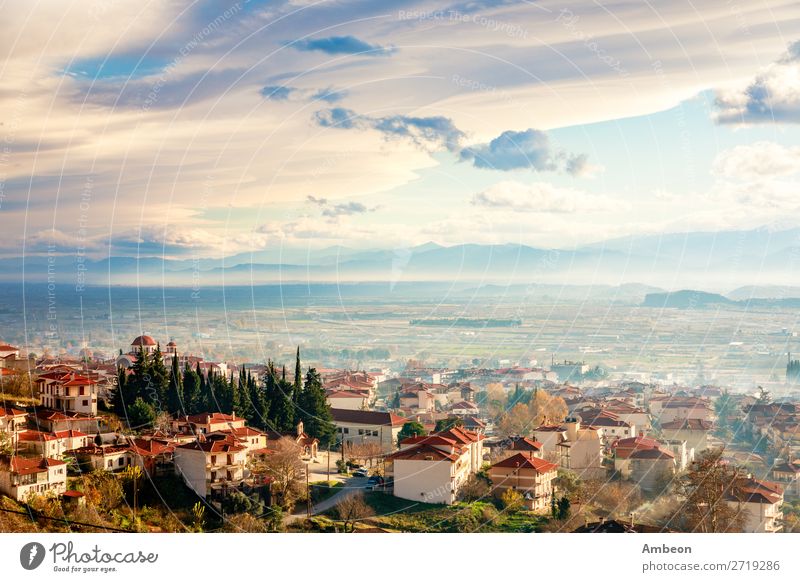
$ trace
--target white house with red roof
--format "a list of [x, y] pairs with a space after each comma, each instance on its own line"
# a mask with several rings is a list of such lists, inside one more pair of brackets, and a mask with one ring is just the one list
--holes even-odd
[[172, 427], [175, 432], [183, 434], [209, 434], [214, 432], [245, 428], [246, 420], [241, 417], [237, 417], [235, 413], [227, 414], [216, 412], [208, 412], [193, 415], [179, 416], [172, 422]]
[[247, 459], [247, 448], [239, 443], [233, 436], [227, 438], [210, 440], [202, 439], [176, 447], [174, 451], [174, 461], [176, 470], [183, 478], [187, 485], [200, 496], [205, 498], [219, 494], [225, 494], [228, 490], [238, 488], [242, 483], [245, 477], [245, 470]]
[[67, 476], [66, 463], [60, 460], [49, 458], [27, 458], [15, 455], [11, 456], [0, 456], [0, 493], [19, 501], [25, 501], [32, 495], [54, 496], [62, 494], [66, 489], [66, 480]]
[[[629, 479], [638, 483], [643, 490], [653, 490], [659, 482], [674, 475], [680, 469], [685, 460], [676, 458], [675, 452], [670, 445], [650, 437], [637, 436], [630, 438], [617, 440], [612, 446], [614, 461], [614, 470], [624, 479]], [[681, 443], [685, 452], [685, 442], [681, 441]]]
[[526, 508], [533, 511], [545, 512], [550, 509], [554, 489], [553, 482], [558, 473], [558, 466], [541, 458], [518, 452], [492, 465], [489, 470], [489, 477], [492, 483], [492, 490], [495, 495], [500, 495], [509, 489], [515, 490], [522, 494]]
[[38, 375], [35, 382], [43, 407], [66, 412], [75, 412], [92, 416], [97, 415], [97, 380], [73, 371], [69, 372], [53, 371]]
[[0, 409], [0, 433], [7, 441], [10, 446], [15, 446], [19, 434], [26, 430], [27, 418], [27, 412], [8, 406], [2, 406]]
[[743, 518], [742, 531], [746, 533], [776, 533], [782, 529], [784, 493], [781, 485], [771, 482], [758, 480], [748, 476], [735, 484], [726, 496], [726, 503]]
[[91, 443], [93, 437], [80, 431], [74, 430], [69, 430], [54, 432], [45, 432], [34, 430], [29, 430], [19, 434], [17, 451], [40, 456], [58, 458], [64, 455], [67, 451], [87, 446]]
[[693, 449], [696, 454], [708, 448], [708, 436], [714, 427], [711, 421], [699, 419], [685, 418], [686, 419], [675, 420], [661, 424], [661, 430], [662, 436], [666, 439], [687, 441], [687, 448]]
[[393, 481], [393, 492], [396, 497], [422, 502], [452, 504], [458, 500], [460, 491], [471, 475], [477, 472], [481, 467], [483, 454], [482, 447], [483, 435], [455, 427], [448, 430], [425, 436], [412, 437], [401, 441], [399, 450], [386, 458], [386, 475]]

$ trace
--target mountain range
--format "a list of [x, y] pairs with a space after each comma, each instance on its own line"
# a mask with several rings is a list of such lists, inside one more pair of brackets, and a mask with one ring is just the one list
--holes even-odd
[[[217, 258], [176, 258], [116, 256], [98, 259], [83, 259], [85, 284], [97, 285], [141, 285], [192, 286], [303, 283], [387, 282], [391, 285], [413, 282], [453, 282], [464, 288], [555, 286], [607, 286], [614, 288], [638, 282], [643, 287], [635, 292], [642, 297], [649, 291], [693, 288], [731, 294], [730, 299], [800, 296], [800, 289], [791, 285], [800, 280], [800, 228], [775, 231], [764, 228], [745, 231], [703, 232], [625, 237], [568, 249], [551, 249], [518, 244], [466, 244], [443, 246], [432, 242], [407, 248], [359, 249], [337, 246], [319, 249], [273, 248]], [[24, 282], [47, 282], [49, 257], [40, 255], [0, 259], [0, 281], [9, 282]], [[65, 254], [56, 257], [48, 273], [63, 283], [78, 279], [77, 256]]]

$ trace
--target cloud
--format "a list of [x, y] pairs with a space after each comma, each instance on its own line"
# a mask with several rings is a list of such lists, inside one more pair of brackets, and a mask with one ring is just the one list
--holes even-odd
[[317, 197], [309, 195], [305, 198], [307, 202], [322, 208], [322, 216], [334, 219], [343, 216], [348, 216], [377, 211], [377, 207], [368, 207], [362, 203], [353, 201], [333, 204], [326, 198]]
[[153, 224], [123, 232], [113, 238], [112, 245], [118, 251], [134, 251], [145, 254], [156, 254], [173, 255], [182, 254], [192, 251], [202, 251], [217, 250], [225, 245], [226, 241], [223, 237], [200, 228], [191, 228], [177, 227], [173, 225]]
[[362, 125], [361, 118], [352, 110], [338, 107], [320, 111], [315, 113], [316, 122], [323, 127], [334, 127], [344, 129], [350, 129]]
[[294, 88], [285, 86], [265, 86], [260, 90], [260, 94], [268, 100], [279, 101], [284, 101], [288, 100], [291, 94], [296, 91]]
[[324, 38], [298, 40], [290, 44], [297, 50], [306, 52], [317, 51], [332, 55], [349, 54], [365, 54], [371, 56], [378, 56], [390, 54], [396, 50], [392, 47], [386, 47], [376, 44], [371, 44], [361, 40], [353, 36], [336, 36]]
[[788, 147], [772, 142], [762, 141], [747, 145], [741, 145], [721, 152], [717, 155], [712, 164], [712, 173], [717, 176], [728, 178], [753, 179], [791, 175], [800, 171], [800, 146]]
[[306, 198], [307, 202], [318, 205], [323, 206], [327, 205], [328, 201], [326, 198], [319, 198], [312, 195], [308, 195]]
[[716, 100], [716, 110], [714, 117], [717, 123], [754, 124], [769, 122], [779, 122], [800, 123], [800, 40], [790, 45], [782, 57], [762, 70], [745, 89], [718, 93]]
[[347, 90], [339, 90], [329, 87], [322, 89], [304, 89], [283, 85], [269, 85], [263, 87], [259, 92], [266, 99], [274, 101], [323, 101], [329, 103], [334, 103], [344, 98], [347, 94]]
[[379, 117], [374, 117], [358, 114], [352, 110], [338, 107], [316, 112], [315, 117], [318, 124], [324, 127], [335, 127], [345, 129], [374, 129], [389, 137], [397, 137], [410, 139], [415, 145], [425, 148], [431, 147], [455, 151], [459, 148], [459, 144], [465, 136], [450, 119], [442, 116], [423, 117], [398, 115]]
[[531, 128], [524, 131], [506, 131], [496, 138], [485, 144], [480, 144], [463, 149], [460, 154], [462, 160], [471, 162], [477, 168], [505, 171], [520, 169], [534, 169], [538, 171], [562, 171], [576, 176], [587, 170], [588, 164], [585, 154], [571, 154], [555, 151], [552, 147], [548, 136], [545, 132]]
[[334, 218], [341, 216], [347, 216], [357, 214], [361, 214], [374, 211], [376, 208], [369, 208], [363, 204], [358, 202], [349, 202], [334, 205], [326, 208], [322, 211], [323, 216]]
[[624, 210], [627, 206], [621, 202], [605, 196], [591, 195], [578, 189], [560, 187], [544, 182], [536, 182], [529, 184], [525, 184], [515, 181], [502, 181], [474, 195], [471, 201], [473, 205], [493, 209], [510, 210], [520, 212], [563, 213], [610, 212]]

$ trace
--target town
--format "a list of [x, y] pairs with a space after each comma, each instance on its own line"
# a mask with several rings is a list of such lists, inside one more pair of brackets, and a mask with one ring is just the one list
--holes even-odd
[[[800, 402], [759, 387], [748, 391], [707, 384], [689, 385], [611, 377], [598, 367], [576, 361], [510, 362], [502, 367], [434, 367], [410, 358], [399, 372], [379, 367], [359, 370], [304, 366], [300, 347], [290, 363], [241, 364], [207, 360], [145, 334], [135, 337], [112, 358], [96, 357], [87, 347], [77, 356], [36, 356], [12, 345], [0, 345], [0, 531], [259, 532], [800, 532]], [[799, 363], [789, 357], [786, 382], [794, 381]]]

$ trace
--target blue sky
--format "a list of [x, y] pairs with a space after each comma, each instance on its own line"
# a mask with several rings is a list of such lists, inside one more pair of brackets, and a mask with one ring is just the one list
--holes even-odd
[[99, 256], [115, 252], [211, 257], [278, 246], [408, 247], [431, 240], [443, 244], [475, 242], [567, 247], [633, 234], [798, 226], [800, 199], [795, 195], [800, 165], [800, 15], [794, 2], [765, 0], [759, 3], [617, 2], [607, 7], [594, 2], [270, 1], [105, 2], [74, 0], [66, 2], [19, 3], [9, 14], [12, 33], [1, 39], [4, 113], [0, 130], [5, 147], [0, 160], [0, 226], [8, 239], [5, 254], [45, 252], [49, 243]]

